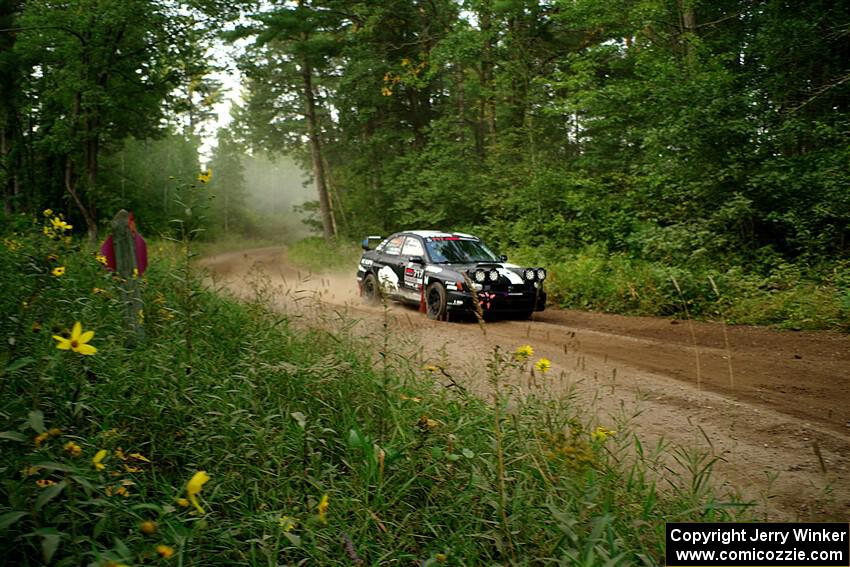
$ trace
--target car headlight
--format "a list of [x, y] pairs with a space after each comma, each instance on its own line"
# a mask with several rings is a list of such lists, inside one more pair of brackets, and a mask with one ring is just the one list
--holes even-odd
[[533, 269], [529, 268], [524, 270], [524, 278], [528, 281], [533, 281], [535, 277], [535, 272]]
[[541, 281], [545, 279], [547, 274], [546, 275], [546, 270], [542, 268], [537, 268], [536, 273], [537, 279]]
[[486, 279], [487, 275], [485, 271], [482, 269], [477, 269], [474, 274], [474, 278], [477, 283], [484, 283]]
[[497, 270], [493, 269], [489, 271], [488, 276], [491, 282], [497, 282], [499, 278], [499, 274]]

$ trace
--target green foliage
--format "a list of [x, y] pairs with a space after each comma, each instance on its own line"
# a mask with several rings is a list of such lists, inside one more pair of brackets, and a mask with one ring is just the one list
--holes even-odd
[[359, 246], [349, 242], [338, 241], [329, 245], [322, 238], [310, 237], [293, 242], [287, 249], [287, 259], [296, 265], [317, 273], [339, 271], [343, 272], [354, 273], [362, 251]]
[[[529, 357], [494, 352], [491, 363], [496, 391], [495, 406], [440, 386], [418, 360], [392, 356], [377, 363], [372, 345], [350, 334], [350, 327], [294, 330], [288, 319], [268, 309], [271, 291], [257, 278], [254, 299], [243, 305], [202, 288], [189, 260], [189, 243], [151, 243], [151, 264], [141, 280], [147, 341], [133, 350], [124, 349], [119, 283], [77, 241], [41, 235], [44, 217], [24, 233], [9, 235], [0, 251], [0, 335], [5, 338], [0, 360], [0, 532], [0, 551], [20, 564], [147, 563], [174, 553], [172, 561], [187, 565], [237, 565], [273, 562], [342, 565], [362, 557], [367, 562], [399, 561], [457, 565], [506, 562], [531, 565], [553, 560], [572, 565], [605, 560], [613, 564], [654, 564], [662, 561], [664, 518], [711, 521], [742, 517], [708, 489], [709, 456], [683, 453], [682, 462], [695, 462], [694, 475], [662, 495], [654, 486], [665, 446], [650, 450], [635, 442], [627, 420], [601, 429], [571, 398], [553, 399], [541, 393], [511, 400], [498, 389], [499, 381], [556, 379], [532, 373]], [[56, 338], [80, 320], [97, 352], [89, 356], [56, 348]], [[209, 481], [189, 491], [199, 470], [209, 475]], [[67, 271], [60, 277], [49, 272], [60, 263]]]
[[[739, 267], [720, 269], [703, 258], [702, 262], [695, 260], [686, 267], [667, 261], [635, 259], [625, 253], [612, 253], [597, 246], [585, 247], [578, 252], [560, 253], [547, 246], [539, 248], [518, 248], [511, 255], [512, 261], [536, 265], [547, 265], [548, 273], [546, 287], [550, 300], [562, 307], [638, 315], [685, 317], [683, 301], [687, 303], [688, 315], [710, 319], [722, 316], [732, 324], [775, 325], [791, 329], [821, 329], [850, 330], [850, 287], [842, 264], [806, 271], [795, 265], [783, 262], [764, 268], [765, 276], [745, 272]], [[681, 295], [674, 282], [674, 277], [681, 290]], [[715, 281], [716, 292], [710, 281]]]

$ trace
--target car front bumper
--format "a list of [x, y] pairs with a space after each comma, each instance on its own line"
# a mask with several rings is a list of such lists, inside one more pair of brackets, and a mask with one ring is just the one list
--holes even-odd
[[[527, 292], [519, 293], [514, 293], [503, 291], [477, 291], [479, 306], [484, 314], [498, 314], [527, 313], [533, 311], [544, 311], [546, 303], [546, 293], [542, 289], [532, 293]], [[474, 312], [476, 308], [471, 292], [463, 292], [447, 290], [447, 309], [452, 312], [466, 311]]]

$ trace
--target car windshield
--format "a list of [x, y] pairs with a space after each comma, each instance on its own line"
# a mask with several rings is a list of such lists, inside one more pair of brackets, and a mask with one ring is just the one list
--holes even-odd
[[480, 241], [471, 239], [464, 239], [457, 237], [434, 237], [426, 239], [426, 248], [433, 263], [462, 263], [485, 262], [498, 262], [499, 258]]

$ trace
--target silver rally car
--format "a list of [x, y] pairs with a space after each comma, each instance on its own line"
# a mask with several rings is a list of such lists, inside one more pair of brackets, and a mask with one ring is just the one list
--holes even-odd
[[361, 295], [367, 303], [378, 303], [382, 295], [390, 299], [419, 306], [433, 320], [447, 320], [451, 314], [473, 314], [479, 311], [485, 316], [507, 316], [527, 318], [535, 311], [543, 311], [547, 297], [542, 285], [547, 275], [545, 269], [537, 267], [522, 267], [507, 263], [506, 256], [497, 256], [478, 238], [469, 234], [434, 231], [405, 231], [396, 233], [382, 240], [374, 249], [369, 248], [371, 243], [382, 238], [373, 236], [365, 238], [362, 243], [364, 249], [357, 272], [357, 279]]

